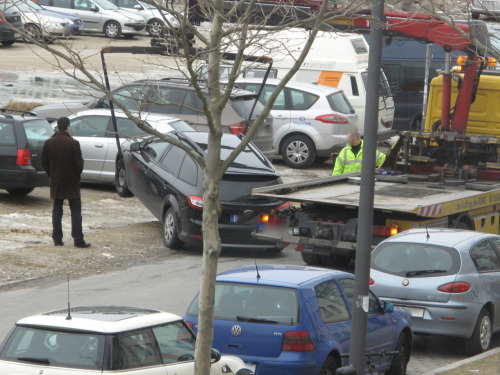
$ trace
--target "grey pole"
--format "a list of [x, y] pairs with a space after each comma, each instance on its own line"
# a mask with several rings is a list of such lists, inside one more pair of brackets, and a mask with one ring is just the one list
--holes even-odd
[[430, 43], [426, 45], [426, 57], [425, 76], [424, 80], [423, 103], [423, 108], [421, 125], [419, 131], [424, 129], [426, 120], [427, 110], [428, 88], [429, 84], [430, 66], [432, 62], [433, 56], [433, 45], [434, 44]]
[[369, 282], [372, 236], [376, 156], [378, 120], [380, 76], [381, 68], [384, 15], [384, 0], [372, 0], [372, 18], [370, 22], [370, 44], [368, 68], [367, 93], [365, 117], [363, 154], [358, 219], [357, 240], [355, 267], [355, 285], [353, 307], [353, 313], [350, 354], [350, 364], [353, 365], [358, 375], [364, 374], [366, 365], [366, 344], [369, 290]]

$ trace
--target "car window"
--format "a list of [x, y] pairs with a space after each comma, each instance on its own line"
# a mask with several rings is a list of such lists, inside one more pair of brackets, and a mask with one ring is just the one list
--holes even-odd
[[[340, 283], [348, 300], [352, 307], [353, 306], [354, 294], [355, 280], [353, 279], [348, 278], [340, 280]], [[369, 294], [369, 306], [368, 315], [377, 315], [383, 313], [383, 309], [377, 297], [370, 291]]]
[[104, 336], [99, 334], [80, 332], [61, 332], [49, 330], [26, 327], [16, 327], [14, 333], [10, 336], [0, 357], [3, 360], [32, 364], [59, 367], [94, 370], [102, 370], [104, 357]]
[[194, 336], [181, 321], [168, 324], [152, 328], [158, 343], [163, 361], [163, 363], [168, 364], [190, 361], [194, 361], [195, 340]]
[[[149, 86], [132, 85], [130, 86], [123, 87], [113, 92], [115, 99], [121, 103], [125, 107], [130, 111], [140, 111], [142, 103], [146, 102], [148, 98]], [[101, 103], [101, 107], [109, 108], [109, 100], [106, 98], [104, 98]]]
[[424, 243], [418, 243], [389, 242], [380, 245], [373, 251], [371, 267], [376, 270], [386, 273], [403, 277], [431, 277], [449, 275], [457, 273], [460, 266], [460, 256], [456, 249]]
[[[297, 293], [295, 289], [282, 287], [266, 286], [251, 284], [227, 283], [218, 282], [216, 285], [215, 298], [215, 319], [233, 321], [243, 321], [251, 323], [260, 323], [260, 322], [285, 325], [294, 325], [299, 323], [299, 303]], [[187, 314], [190, 316], [198, 316], [198, 300], [199, 296], [197, 296], [190, 306]]]
[[169, 123], [169, 124], [174, 130], [182, 132], [188, 132], [195, 131], [189, 124], [184, 121], [180, 120], [176, 121], [174, 121]]
[[106, 137], [108, 123], [110, 118], [106, 116], [82, 116], [70, 120], [70, 135], [77, 137]]
[[335, 281], [331, 280], [315, 286], [315, 292], [320, 312], [321, 317], [324, 323], [331, 323], [349, 320], [350, 316], [346, 302], [342, 295], [338, 286]]
[[[72, 0], [53, 0], [53, 2], [52, 6], [55, 7], [65, 8], [70, 9], [72, 8], [71, 5]], [[43, 5], [42, 3], [41, 5]]]
[[498, 254], [495, 250], [493, 246], [490, 242], [486, 240], [481, 242], [477, 244], [470, 250], [470, 254], [475, 264], [478, 271], [481, 272], [496, 271], [500, 270], [500, 260]]
[[160, 159], [165, 151], [169, 146], [169, 144], [164, 142], [152, 142], [147, 144], [144, 148], [144, 152], [153, 159], [157, 161]]
[[182, 113], [184, 98], [186, 94], [187, 90], [182, 89], [175, 87], [158, 87], [152, 90], [152, 94], [148, 101], [148, 111], [153, 113], [174, 114], [178, 114]]
[[160, 353], [156, 344], [155, 337], [150, 329], [142, 329], [119, 334], [118, 336], [119, 358], [120, 358], [118, 368], [120, 370], [129, 369], [159, 365], [162, 365], [162, 361]]
[[[150, 135], [138, 127], [131, 119], [127, 118], [117, 118], [117, 125], [119, 136], [124, 138], [129, 137], [144, 137]], [[114, 137], [114, 132], [111, 131], [109, 135]], [[112, 123], [110, 125], [112, 130], [113, 128]]]
[[313, 94], [298, 90], [294, 89], [288, 89], [290, 94], [290, 101], [291, 99], [290, 108], [292, 110], [306, 110], [310, 108], [319, 98], [319, 96]]
[[[259, 97], [259, 101], [265, 106], [268, 102], [270, 97], [277, 86], [265, 85], [264, 89]], [[283, 89], [279, 94], [274, 104], [273, 105], [272, 110], [286, 110], [285, 96], [285, 92]], [[254, 83], [248, 83], [244, 85], [246, 91], [250, 91], [257, 94], [261, 86], [260, 84]]]
[[[133, 9], [137, 5], [141, 5], [135, 0], [119, 0], [117, 5], [122, 8], [126, 8]], [[116, 1], [114, 1], [112, 2], [116, 4]]]
[[188, 115], [192, 115], [203, 114], [203, 108], [202, 103], [196, 92], [193, 90], [186, 90], [186, 94], [184, 98], [183, 104], [180, 113]]
[[75, 9], [80, 10], [90, 10], [93, 4], [88, 0], [75, 0]]
[[47, 120], [32, 120], [30, 121], [25, 121], [23, 124], [29, 145], [33, 147], [42, 146], [45, 141], [51, 137], [54, 133], [53, 129]]
[[346, 97], [343, 92], [336, 92], [338, 93], [334, 93], [327, 96], [327, 99], [329, 103], [332, 110], [340, 113], [347, 114], [351, 114], [356, 113]]
[[14, 131], [14, 126], [11, 124], [4, 123], [0, 123], [0, 144], [3, 145], [12, 146], [16, 146], [16, 139]]
[[198, 185], [197, 184], [198, 170], [196, 162], [190, 157], [186, 156], [182, 164], [179, 175], [179, 179], [183, 180], [185, 182], [194, 186]]
[[172, 146], [167, 152], [161, 162], [161, 165], [170, 172], [171, 172], [173, 176], [178, 177], [179, 173], [183, 160], [186, 155], [185, 151], [176, 146]]
[[[243, 118], [248, 119], [253, 106], [255, 102], [255, 96], [239, 96], [231, 99], [231, 104], [234, 109], [237, 113], [237, 114]], [[256, 118], [263, 111], [264, 107], [260, 101], [257, 101], [254, 109], [252, 115], [252, 119]]]
[[353, 96], [359, 96], [359, 91], [357, 81], [355, 76], [350, 76], [350, 80], [352, 93]]

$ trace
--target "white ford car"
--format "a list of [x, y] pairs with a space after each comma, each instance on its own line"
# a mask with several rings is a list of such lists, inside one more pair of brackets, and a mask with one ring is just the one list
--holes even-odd
[[[44, 374], [51, 375], [88, 375], [115, 374], [166, 375], [170, 374], [185, 375], [194, 375], [194, 359], [195, 335], [181, 318], [170, 313], [140, 308], [109, 306], [89, 306], [72, 308], [68, 317], [68, 310], [55, 311], [34, 316], [20, 320], [0, 347], [0, 374], [5, 375], [13, 374], [20, 375]], [[211, 374], [249, 375], [253, 373], [244, 367], [243, 361], [235, 357], [221, 355], [213, 349]]]

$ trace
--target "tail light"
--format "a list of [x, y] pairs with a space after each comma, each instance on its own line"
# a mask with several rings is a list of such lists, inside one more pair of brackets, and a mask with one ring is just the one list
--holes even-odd
[[315, 120], [325, 123], [334, 124], [348, 124], [349, 120], [345, 117], [337, 114], [329, 114], [325, 115], [321, 115], [316, 117]]
[[399, 233], [400, 229], [400, 227], [396, 224], [392, 224], [391, 227], [381, 226], [373, 226], [372, 233], [373, 235], [387, 237], [393, 236]]
[[444, 284], [437, 288], [439, 292], [440, 291], [446, 293], [451, 293], [455, 294], [460, 293], [464, 293], [470, 290], [470, 284], [469, 284], [465, 282], [454, 282], [450, 283]]
[[369, 284], [370, 286], [375, 284], [375, 282], [371, 277], [369, 280]]
[[286, 218], [278, 214], [264, 214], [260, 216], [260, 221], [265, 224], [274, 225], [282, 225], [286, 224]]
[[283, 351], [303, 352], [307, 351], [311, 351], [315, 350], [314, 344], [313, 344], [307, 331], [290, 331], [285, 333], [282, 348]]
[[18, 149], [17, 152], [16, 165], [31, 165], [31, 152], [27, 149]]
[[247, 121], [244, 121], [231, 125], [228, 127], [229, 133], [234, 134], [246, 134], [248, 130], [248, 123]]
[[190, 207], [198, 210], [202, 210], [203, 208], [203, 198], [195, 196], [188, 196], [188, 203]]
[[194, 329], [194, 326], [192, 322], [186, 321], [185, 323], [192, 329]]

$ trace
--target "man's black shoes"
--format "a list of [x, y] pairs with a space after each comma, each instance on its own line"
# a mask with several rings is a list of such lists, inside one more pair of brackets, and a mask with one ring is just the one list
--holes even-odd
[[60, 241], [54, 241], [54, 246], [64, 246], [64, 242]]
[[87, 248], [91, 247], [91, 244], [84, 241], [83, 242], [79, 242], [74, 244], [75, 247], [78, 248]]

